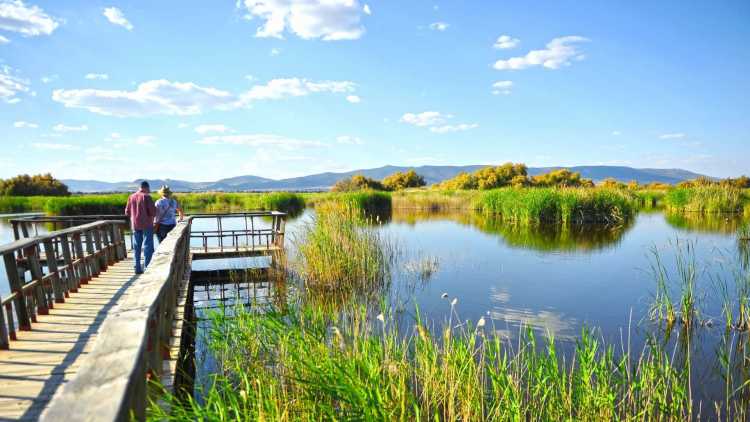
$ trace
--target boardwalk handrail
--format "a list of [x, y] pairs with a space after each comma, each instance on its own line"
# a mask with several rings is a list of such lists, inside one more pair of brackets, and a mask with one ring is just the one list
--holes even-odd
[[193, 218], [189, 217], [174, 228], [156, 250], [149, 266], [134, 285], [129, 288], [122, 300], [104, 321], [100, 329], [97, 340], [87, 360], [90, 364], [82, 366], [74, 378], [57, 393], [42, 416], [42, 420], [123, 421], [134, 417], [139, 420], [144, 420], [148, 394], [148, 380], [158, 379], [162, 372], [165, 359], [169, 359], [172, 325], [176, 310], [178, 289], [185, 276], [190, 252], [190, 230]]
[[[10, 289], [10, 294], [0, 300], [0, 349], [10, 349], [10, 341], [16, 341], [16, 322], [19, 330], [32, 330], [32, 323], [37, 323], [37, 315], [46, 315], [55, 303], [61, 303], [81, 286], [116, 262], [125, 258], [127, 253], [123, 235], [124, 225], [123, 221], [105, 220], [56, 231], [40, 236], [30, 237], [0, 246], [0, 253], [4, 262]], [[26, 280], [27, 270], [31, 276], [30, 280]]]
[[100, 221], [121, 221], [125, 223], [130, 222], [125, 214], [113, 214], [111, 215], [86, 215], [64, 216], [36, 215], [12, 218], [8, 220], [12, 227], [15, 241], [16, 240], [38, 236], [38, 226], [42, 224], [51, 225], [54, 230], [64, 229], [84, 224]]
[[[250, 212], [239, 212], [220, 214], [195, 214], [190, 216], [195, 220], [201, 219], [216, 220], [216, 228], [212, 230], [191, 230], [190, 239], [201, 239], [201, 249], [205, 252], [209, 251], [209, 241], [215, 238], [219, 252], [246, 250], [253, 250], [260, 246], [268, 249], [272, 246], [283, 249], [284, 241], [286, 213], [277, 211], [252, 211]], [[234, 229], [224, 229], [223, 220], [242, 218], [244, 222], [244, 228]], [[271, 218], [270, 227], [262, 228], [255, 223], [255, 218]], [[224, 243], [228, 238], [229, 244]]]

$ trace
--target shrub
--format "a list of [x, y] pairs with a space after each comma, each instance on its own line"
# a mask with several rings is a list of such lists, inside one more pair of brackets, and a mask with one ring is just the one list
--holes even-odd
[[33, 176], [25, 175], [20, 175], [10, 179], [4, 180], [0, 179], [0, 195], [7, 196], [68, 196], [70, 193], [67, 186], [48, 173]]
[[335, 183], [331, 190], [334, 192], [346, 192], [362, 190], [386, 190], [382, 183], [374, 179], [366, 177], [360, 174], [359, 174], [339, 180]]
[[476, 189], [487, 190], [511, 185], [516, 186], [521, 186], [527, 184], [527, 169], [526, 165], [521, 163], [515, 164], [510, 162], [496, 167], [484, 167], [471, 174], [462, 172], [453, 178], [444, 181], [437, 185], [437, 188], [450, 190], [463, 189]]
[[553, 170], [547, 173], [534, 176], [531, 181], [532, 185], [543, 187], [594, 187], [592, 180], [581, 178], [580, 172], [572, 172], [567, 169], [559, 169], [557, 170]]
[[406, 172], [396, 172], [384, 178], [382, 184], [386, 190], [395, 191], [410, 188], [421, 187], [426, 185], [424, 178], [413, 170], [410, 170]]

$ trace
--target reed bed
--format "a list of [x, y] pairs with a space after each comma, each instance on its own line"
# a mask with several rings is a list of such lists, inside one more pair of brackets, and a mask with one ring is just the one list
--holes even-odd
[[[47, 197], [43, 196], [21, 197], [0, 197], [0, 212], [24, 212], [33, 211], [44, 212], [51, 215], [123, 214], [129, 194], [121, 193], [115, 194], [62, 196]], [[287, 212], [291, 214], [297, 214], [303, 210], [305, 206], [303, 195], [284, 192], [272, 192], [270, 193], [191, 193], [177, 194], [176, 198], [185, 210], [208, 211], [267, 210], [278, 210]], [[151, 197], [158, 199], [158, 195], [154, 193]]]
[[664, 198], [664, 203], [667, 210], [676, 212], [715, 213], [742, 213], [745, 208], [750, 201], [748, 194], [741, 189], [721, 186], [710, 185], [708, 186], [702, 186], [686, 188], [676, 188], [669, 190]]
[[505, 220], [523, 223], [551, 222], [568, 223], [588, 223], [595, 222], [613, 224], [621, 224], [633, 217], [636, 209], [633, 196], [624, 190], [596, 188], [502, 188], [484, 193], [478, 203], [479, 209], [486, 213], [498, 214]]
[[482, 195], [480, 191], [472, 190], [409, 190], [392, 193], [393, 209], [405, 209], [422, 210], [436, 212], [440, 212], [462, 210], [466, 211], [475, 209], [477, 200]]
[[267, 193], [193, 193], [179, 194], [178, 199], [185, 210], [209, 211], [207, 212], [228, 211], [267, 210], [274, 210], [283, 211], [293, 215], [299, 214], [305, 207], [305, 200], [303, 196], [299, 194], [286, 192], [271, 192]]
[[295, 241], [299, 255], [298, 271], [307, 286], [332, 291], [356, 291], [360, 292], [377, 291], [390, 280], [391, 267], [395, 254], [395, 249], [391, 243], [380, 235], [376, 226], [368, 222], [361, 208], [349, 202], [326, 202], [318, 205], [313, 221], [304, 226]]
[[386, 310], [376, 316], [364, 308], [337, 317], [306, 307], [292, 307], [286, 312], [254, 313], [240, 308], [232, 319], [213, 312], [207, 345], [221, 368], [200, 402], [190, 397], [183, 403], [168, 395], [166, 401], [171, 404], [171, 414], [155, 404], [149, 408], [150, 420], [272, 420], [277, 421], [300, 420], [449, 420], [478, 421], [565, 420], [681, 421], [701, 419], [696, 409], [718, 414], [721, 419], [742, 420], [749, 414], [742, 400], [747, 386], [727, 392], [727, 403], [694, 403], [689, 384], [690, 360], [679, 359], [653, 341], [639, 352], [616, 355], [615, 348], [604, 343], [590, 331], [584, 330], [570, 359], [562, 358], [553, 339], [539, 341], [531, 331], [522, 332], [515, 342], [495, 336], [491, 324], [484, 320], [452, 327], [453, 318], [434, 335], [418, 318], [413, 328], [399, 327], [395, 318]]

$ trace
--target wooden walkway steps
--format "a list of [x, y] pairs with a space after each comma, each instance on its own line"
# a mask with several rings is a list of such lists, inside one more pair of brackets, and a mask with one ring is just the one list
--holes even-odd
[[56, 303], [47, 315], [40, 315], [30, 331], [17, 331], [17, 339], [9, 350], [0, 350], [0, 420], [37, 420], [57, 390], [74, 376], [92, 347], [99, 328], [109, 310], [122, 300], [128, 287], [136, 280], [132, 258], [128, 258], [108, 267], [106, 271], [95, 277], [65, 299], [65, 303]]

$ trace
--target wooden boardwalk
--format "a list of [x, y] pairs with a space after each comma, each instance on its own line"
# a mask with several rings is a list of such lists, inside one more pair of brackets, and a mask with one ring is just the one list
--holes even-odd
[[31, 331], [17, 331], [18, 340], [14, 341], [10, 350], [0, 350], [0, 420], [37, 420], [57, 390], [74, 376], [82, 362], [93, 346], [97, 333], [109, 310], [122, 300], [126, 290], [135, 280], [132, 257], [110, 266], [97, 277], [85, 284], [62, 303], [56, 303], [47, 315], [39, 315]]

